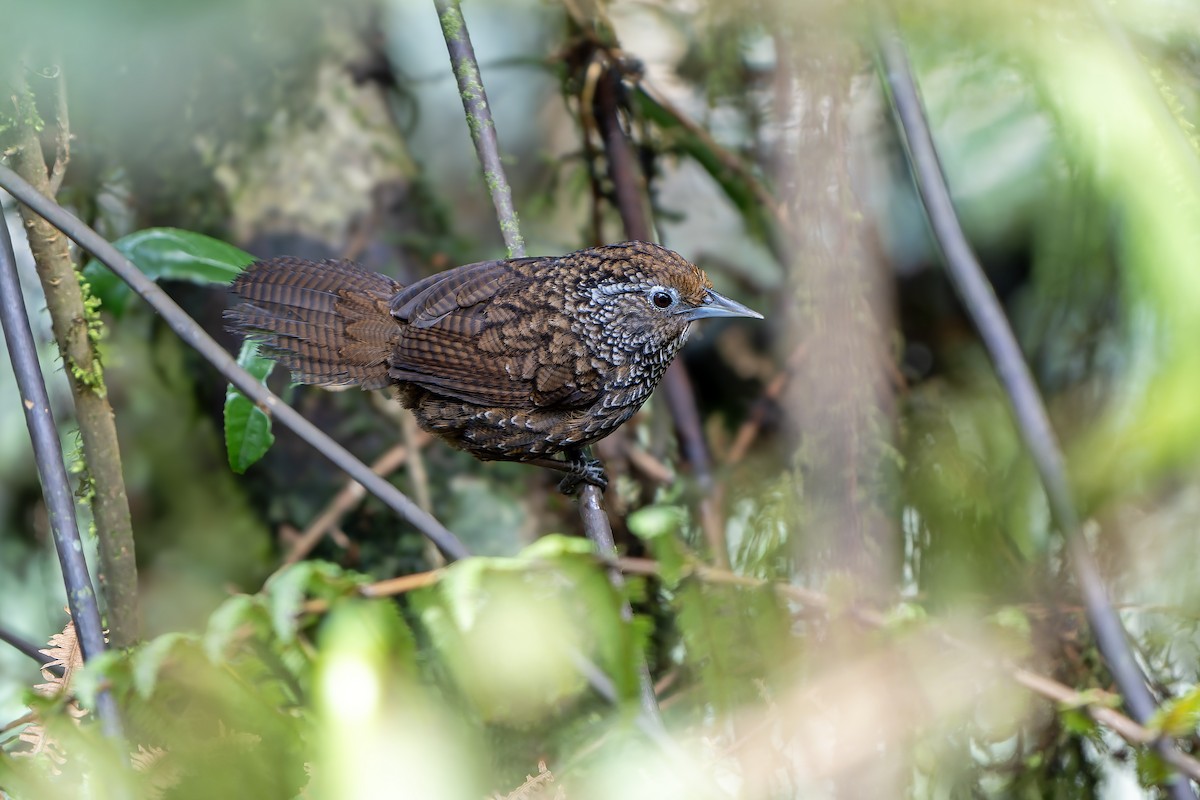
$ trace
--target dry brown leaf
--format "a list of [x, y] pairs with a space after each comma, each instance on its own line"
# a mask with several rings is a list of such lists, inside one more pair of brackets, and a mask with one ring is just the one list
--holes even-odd
[[[45, 682], [34, 685], [33, 690], [46, 698], [57, 698], [69, 692], [71, 679], [75, 671], [83, 665], [82, 652], [73, 622], [70, 618], [62, 632], [51, 636], [47, 648], [38, 651], [52, 659], [42, 666], [41, 672]], [[65, 757], [60, 746], [48, 733], [45, 726], [34, 710], [29, 723], [17, 738], [29, 747], [12, 752], [13, 757], [46, 758], [51, 762], [51, 771], [58, 775], [58, 767], [65, 763]], [[65, 706], [68, 714], [77, 721], [87, 714], [71, 699]], [[61, 676], [54, 673], [55, 667], [61, 671]]]
[[[41, 671], [47, 682], [35, 686], [34, 690], [46, 697], [56, 697], [68, 687], [74, 671], [83, 666], [82, 651], [72, 619], [68, 621], [62, 632], [54, 635], [49, 640], [48, 647], [39, 651], [52, 659], [43, 665]], [[62, 671], [61, 677], [55, 675], [52, 671], [56, 667]]]

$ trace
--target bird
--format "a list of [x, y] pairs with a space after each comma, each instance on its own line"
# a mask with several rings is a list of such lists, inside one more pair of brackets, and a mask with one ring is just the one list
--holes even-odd
[[559, 488], [570, 495], [586, 482], [605, 490], [608, 476], [586, 449], [628, 420], [650, 396], [698, 320], [722, 317], [763, 318], [761, 314], [716, 292], [704, 271], [670, 249], [642, 240], [585, 248], [565, 255], [511, 258], [457, 266], [405, 286], [347, 260], [312, 261], [288, 256], [256, 261], [239, 274], [230, 288], [239, 302], [224, 313], [228, 329], [258, 342], [261, 352], [290, 369], [295, 382], [331, 388], [358, 386], [365, 390], [393, 387], [401, 404], [413, 411], [420, 428], [481, 460], [521, 461], [567, 473]]

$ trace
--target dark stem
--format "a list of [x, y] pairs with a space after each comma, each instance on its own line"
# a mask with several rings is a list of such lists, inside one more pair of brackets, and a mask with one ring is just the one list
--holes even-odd
[[[5, 221], [0, 216], [0, 319], [25, 414], [54, 541], [64, 580], [70, 613], [76, 627], [85, 661], [92, 659], [106, 649], [97, 600], [90, 578], [76, 521], [74, 501], [45, 384], [39, 366], [35, 344], [23, 300], [11, 238]], [[106, 735], [121, 739], [121, 723], [111, 693], [104, 691], [97, 695], [96, 711]]]
[[[1035, 464], [1055, 521], [1066, 541], [1071, 566], [1082, 593], [1086, 614], [1100, 651], [1134, 720], [1144, 725], [1158, 709], [1146, 679], [1136, 661], [1120, 619], [1112, 605], [1093, 558], [1082, 536], [1066, 473], [1065, 463], [1046, 409], [1006, 316], [959, 223], [904, 47], [896, 32], [881, 31], [878, 44], [887, 82], [922, 202], [951, 280], [991, 356], [999, 378], [1009, 398], [1020, 435]], [[1176, 797], [1195, 797], [1186, 781], [1178, 777], [1169, 786]], [[1160, 747], [1172, 747], [1165, 740]]]
[[[618, 69], [610, 66], [600, 75], [595, 91], [595, 120], [603, 140], [610, 179], [614, 187], [615, 200], [627, 239], [650, 241], [654, 238], [645, 199], [646, 185], [628, 138], [621, 125], [620, 113], [621, 76]], [[714, 500], [710, 458], [689, 376], [682, 362], [676, 360], [668, 369], [663, 381], [663, 390], [677, 430], [684, 459], [689, 463], [702, 496], [700, 507], [701, 523], [717, 566], [728, 566], [728, 553], [719, 511]]]
[[41, 194], [9, 169], [0, 165], [0, 186], [43, 217], [103, 263], [124, 281], [158, 313], [175, 333], [219, 371], [230, 383], [327, 458], [437, 545], [449, 560], [466, 558], [470, 553], [460, 540], [431, 515], [423, 511], [395, 487], [289, 406], [247, 372], [160, 288], [102, 237], [71, 214]]
[[37, 645], [14, 633], [3, 627], [0, 627], [0, 642], [4, 642], [20, 652], [44, 665], [54, 659], [42, 653]]

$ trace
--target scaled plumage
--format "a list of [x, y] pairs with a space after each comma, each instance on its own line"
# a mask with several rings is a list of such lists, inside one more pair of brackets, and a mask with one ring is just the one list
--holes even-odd
[[[296, 381], [331, 387], [358, 385], [369, 390], [395, 384], [402, 404], [413, 410], [421, 427], [483, 460], [527, 461], [564, 469], [603, 486], [603, 475], [583, 462], [580, 449], [610, 434], [644, 403], [683, 344], [693, 321], [707, 316], [762, 316], [714, 292], [705, 273], [670, 250], [642, 241], [585, 249], [563, 256], [488, 261], [455, 268], [403, 287], [388, 277], [365, 271], [348, 261], [311, 262], [288, 257], [253, 263], [232, 285], [241, 303], [226, 313], [232, 329], [263, 342], [264, 350], [291, 369]], [[550, 459], [565, 452], [566, 462]]]

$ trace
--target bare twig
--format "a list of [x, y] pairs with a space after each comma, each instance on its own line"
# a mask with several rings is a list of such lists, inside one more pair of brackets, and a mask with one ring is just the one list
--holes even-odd
[[670, 484], [675, 478], [674, 472], [663, 462], [641, 447], [635, 444], [630, 444], [627, 448], [625, 454], [633, 468], [655, 483], [663, 485]]
[[478, 65], [458, 0], [434, 0], [463, 104], [470, 132], [496, 212], [509, 257], [521, 257], [525, 255], [525, 248], [512, 198], [512, 194], [501, 159], [496, 131]]
[[[892, 29], [880, 32], [879, 48], [895, 110], [927, 217], [944, 259], [948, 275], [979, 332], [1011, 404], [1018, 430], [1037, 470], [1055, 521], [1064, 537], [1074, 573], [1097, 644], [1132, 716], [1139, 723], [1146, 723], [1158, 709], [1082, 534], [1070, 489], [1064, 459], [1046, 409], [1005, 314], [958, 221], [903, 43]], [[1169, 785], [1175, 796], [1195, 797], [1187, 782], [1176, 780]]]
[[[36, 349], [17, 273], [15, 255], [7, 226], [0, 217], [0, 318], [23, 407], [49, 517], [52, 534], [63, 575], [70, 612], [78, 630], [85, 661], [94, 658], [106, 649], [97, 600], [89, 574], [77, 525], [74, 501], [45, 384], [39, 368]], [[106, 691], [97, 696], [97, 712], [106, 734], [115, 738], [121, 737], [121, 724], [112, 695]]]
[[55, 158], [48, 177], [49, 196], [56, 196], [65, 177], [66, 169], [70, 161], [70, 130], [66, 88], [64, 72], [60, 64], [57, 68], [55, 92]]
[[439, 547], [443, 554], [452, 559], [466, 558], [470, 553], [464, 544], [436, 519], [420, 509], [398, 489], [371, 471], [369, 467], [288, 405], [247, 372], [158, 286], [139, 271], [137, 267], [102, 237], [64, 209], [42, 195], [9, 169], [0, 165], [0, 186], [39, 214], [107, 266], [155, 309], [169, 326], [238, 389], [353, 478]]
[[[621, 125], [620, 112], [621, 72], [610, 63], [596, 81], [594, 115], [604, 145], [609, 174], [614, 187], [615, 201], [628, 239], [653, 241], [652, 227], [645, 201], [645, 180], [638, 167], [629, 141]], [[690, 465], [701, 494], [699, 509], [701, 524], [714, 561], [721, 566], [728, 566], [729, 562], [720, 510], [716, 500], [708, 450], [689, 378], [682, 362], [677, 361], [668, 368], [663, 381], [663, 390], [678, 432], [683, 456]]]
[[0, 642], [4, 642], [25, 655], [37, 661], [41, 664], [45, 664], [54, 659], [52, 659], [41, 652], [39, 646], [33, 643], [1, 626], [0, 627]]
[[[345, 514], [357, 505], [367, 493], [360, 483], [350, 480], [334, 497], [294, 542], [283, 562], [283, 566], [291, 565], [303, 559], [325, 535], [329, 534]], [[371, 466], [372, 473], [382, 476], [388, 475], [400, 467], [409, 457], [409, 448], [403, 444], [392, 447]]]
[[[55, 338], [72, 391], [88, 485], [101, 559], [100, 585], [106, 600], [110, 640], [117, 649], [130, 646], [139, 639], [138, 585], [132, 525], [113, 410], [109, 402], [96, 343], [99, 331], [95, 307], [90, 309], [66, 238], [46, 221], [23, 206], [21, 212], [38, 275], [43, 288]], [[58, 75], [56, 137], [59, 147], [52, 173], [48, 174], [39, 135], [27, 113], [15, 132], [17, 148], [12, 157], [13, 169], [45, 197], [52, 198], [66, 166], [68, 130], [61, 70]]]
[[806, 352], [806, 343], [802, 343], [795, 348], [782, 370], [770, 381], [752, 407], [747, 417], [739, 428], [725, 457], [726, 466], [739, 463], [745, 456], [759, 433], [771, 406], [776, 404], [792, 378], [796, 369]]
[[[403, 442], [408, 446], [409, 457], [407, 463], [407, 471], [410, 481], [410, 486], [419, 507], [430, 512], [433, 508], [428, 474], [421, 448], [432, 436], [419, 428], [415, 415], [408, 409], [401, 409], [400, 425]], [[425, 555], [428, 563], [436, 567], [444, 566], [444, 561], [434, 547], [427, 545]]]
[[[469, 128], [493, 201], [498, 221], [511, 257], [525, 256], [525, 250], [512, 200], [511, 191], [499, 153], [499, 145], [478, 66], [458, 0], [433, 0], [439, 16], [453, 70], [457, 79]], [[608, 554], [615, 550], [611, 528], [603, 508], [600, 489], [586, 483], [580, 490], [580, 513], [586, 534], [602, 554]], [[649, 671], [643, 659], [640, 672], [642, 714], [647, 724], [661, 731], [662, 722], [653, 692]], [[632, 610], [625, 601], [621, 612], [625, 619], [632, 619]], [[619, 591], [624, 585], [618, 574], [613, 574], [613, 583]]]

